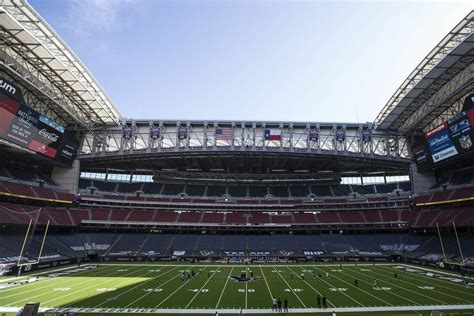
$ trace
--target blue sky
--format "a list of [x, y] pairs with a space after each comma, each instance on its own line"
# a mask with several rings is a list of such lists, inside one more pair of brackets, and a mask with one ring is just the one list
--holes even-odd
[[426, 55], [473, 7], [472, 1], [369, 1], [361, 2], [349, 1], [231, 0], [211, 1], [189, 0], [29, 0], [30, 4], [36, 9], [76, 53], [98, 80], [123, 115], [130, 118], [228, 120], [354, 122], [373, 121], [380, 110], [402, 82]]

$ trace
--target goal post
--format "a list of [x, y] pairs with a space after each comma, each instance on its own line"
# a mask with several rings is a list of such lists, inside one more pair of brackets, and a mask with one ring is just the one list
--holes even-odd
[[37, 213], [35, 217], [35, 222], [33, 222], [33, 219], [30, 219], [25, 235], [20, 252], [17, 263], [18, 271], [18, 276], [20, 276], [23, 266], [31, 265], [40, 263], [46, 241], [47, 236], [50, 223], [50, 220], [47, 221], [45, 229], [41, 239], [40, 249], [39, 250], [38, 257], [34, 260], [29, 260], [29, 258], [23, 262], [22, 261], [27, 250], [27, 244], [31, 245], [34, 237], [34, 232], [36, 229], [36, 225], [40, 216], [41, 208], [36, 211]]
[[436, 225], [440, 244], [443, 256], [443, 263], [448, 264], [455, 266], [459, 266], [462, 270], [464, 267], [464, 257], [458, 235], [456, 226], [454, 221], [453, 220], [452, 224], [456, 240], [457, 247], [459, 251], [459, 255], [460, 261], [449, 260], [446, 256], [443, 240], [441, 234], [438, 223], [436, 221]]

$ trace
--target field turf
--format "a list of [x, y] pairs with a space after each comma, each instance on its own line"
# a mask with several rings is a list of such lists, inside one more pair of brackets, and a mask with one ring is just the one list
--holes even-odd
[[[338, 314], [363, 315], [429, 315], [432, 309], [458, 309], [457, 315], [474, 315], [474, 280], [466, 286], [458, 275], [414, 266], [393, 264], [365, 265], [343, 264], [342, 266], [329, 264], [305, 265], [268, 264], [262, 265], [226, 265], [119, 264], [102, 264], [96, 268], [91, 264], [79, 268], [72, 266], [65, 269], [30, 274], [19, 279], [10, 277], [0, 279], [0, 312], [11, 312], [29, 302], [40, 302], [41, 309], [71, 309], [81, 314], [96, 315], [106, 313], [126, 314], [133, 313], [203, 314], [214, 315], [216, 310], [221, 314], [234, 312], [238, 314], [242, 307], [244, 314], [271, 314], [271, 297], [289, 301], [289, 315], [301, 313], [316, 314], [336, 310]], [[317, 295], [327, 297], [328, 308], [324, 310], [317, 307]], [[246, 273], [251, 280], [244, 282], [232, 279]], [[358, 287], [353, 283], [358, 279]]]

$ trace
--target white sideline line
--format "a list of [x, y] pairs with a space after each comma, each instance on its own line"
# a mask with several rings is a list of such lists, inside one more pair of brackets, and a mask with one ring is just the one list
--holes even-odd
[[[213, 314], [217, 312], [220, 314], [239, 314], [241, 309], [163, 309], [141, 308], [131, 308], [127, 309], [121, 308], [75, 308], [67, 309], [61, 308], [55, 309], [51, 309], [40, 307], [39, 312], [57, 312], [64, 313], [68, 312], [83, 313], [100, 313], [104, 314], [115, 313], [113, 314], [122, 313], [159, 314]], [[381, 307], [355, 307], [333, 308], [326, 309], [310, 308], [290, 308], [288, 312], [299, 314], [327, 314], [332, 311], [339, 312], [382, 312], [405, 311], [421, 311], [444, 310], [474, 310], [474, 305], [427, 305], [425, 306], [405, 306], [389, 307], [385, 306]], [[242, 309], [243, 314], [271, 314], [275, 312], [270, 309]], [[21, 307], [6, 307], [0, 306], [0, 313], [16, 313]]]
[[225, 291], [226, 287], [231, 275], [232, 275], [232, 270], [233, 272], [234, 267], [232, 267], [226, 281], [222, 290], [219, 298], [215, 308], [217, 309], [219, 305]]
[[[204, 262], [196, 264], [178, 264], [156, 263], [131, 263], [127, 262], [121, 263], [105, 262], [101, 262], [100, 265], [103, 266], [159, 266], [175, 266], [186, 267], [209, 266], [215, 266], [222, 265], [225, 267], [241, 267], [245, 265], [241, 263], [235, 263], [223, 265], [221, 262], [210, 263], [208, 262]], [[280, 265], [303, 266], [309, 267], [315, 265], [315, 263], [302, 264], [282, 263], [274, 262], [276, 263], [271, 263], [263, 264], [259, 263], [249, 264], [248, 267], [255, 267], [264, 266], [270, 267], [274, 265]], [[376, 265], [379, 266], [386, 265], [384, 266], [399, 265], [403, 265], [403, 263], [392, 263], [385, 262], [381, 263], [377, 263]], [[333, 263], [329, 264], [323, 263], [325, 264], [316, 264], [319, 266], [328, 266], [332, 267], [335, 266], [339, 266], [339, 263]], [[357, 266], [373, 266], [373, 263], [362, 263], [358, 262]], [[355, 263], [347, 263], [346, 266], [355, 266]]]

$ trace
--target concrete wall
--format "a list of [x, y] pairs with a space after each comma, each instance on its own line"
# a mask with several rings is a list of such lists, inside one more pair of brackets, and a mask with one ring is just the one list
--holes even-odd
[[422, 172], [419, 172], [415, 163], [411, 163], [410, 168], [410, 174], [412, 186], [412, 193], [416, 194], [420, 194], [426, 191], [436, 183], [436, 180], [434, 172], [430, 170]]
[[77, 194], [79, 186], [80, 168], [80, 162], [77, 158], [73, 163], [72, 167], [70, 168], [54, 167], [52, 175], [52, 179], [59, 185], [70, 193]]

